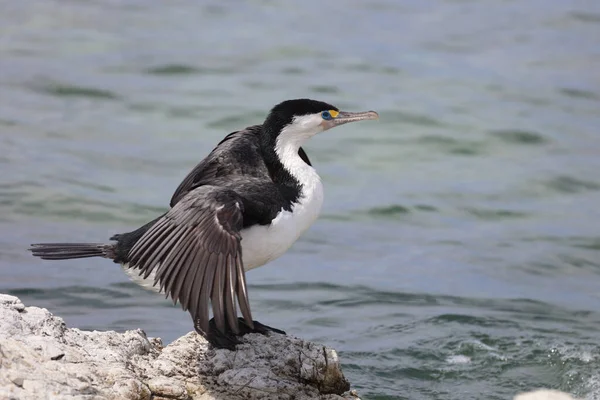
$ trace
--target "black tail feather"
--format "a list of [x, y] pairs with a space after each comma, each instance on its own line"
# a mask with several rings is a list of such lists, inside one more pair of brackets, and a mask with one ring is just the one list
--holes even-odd
[[83, 258], [96, 257], [114, 258], [113, 245], [97, 243], [43, 243], [39, 244], [32, 244], [30, 250], [34, 256], [36, 256], [46, 260], [59, 260]]

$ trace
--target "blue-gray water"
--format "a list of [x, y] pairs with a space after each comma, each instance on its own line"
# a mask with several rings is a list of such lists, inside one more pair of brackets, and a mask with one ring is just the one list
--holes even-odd
[[600, 399], [600, 1], [408, 0], [301, 2], [266, 1], [27, 1], [2, 1], [0, 13], [0, 291], [18, 295], [28, 304], [46, 307], [77, 328], [121, 330], [139, 328], [168, 342], [192, 329], [188, 315], [159, 296], [133, 286], [117, 265], [101, 259], [47, 263], [26, 253], [28, 243], [50, 241], [102, 241], [114, 233], [132, 230], [162, 212], [179, 181], [226, 133], [262, 121], [268, 108], [281, 100], [306, 96], [326, 101], [348, 110], [377, 109], [382, 120], [335, 129], [313, 139], [306, 148], [325, 182], [326, 198], [322, 217], [284, 257], [248, 275], [253, 312], [258, 320], [339, 349], [346, 375], [365, 399], [508, 399], [518, 391], [540, 387], [558, 388], [588, 399]]

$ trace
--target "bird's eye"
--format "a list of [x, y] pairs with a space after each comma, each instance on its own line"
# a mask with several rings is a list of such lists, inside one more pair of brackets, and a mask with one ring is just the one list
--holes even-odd
[[322, 118], [325, 120], [331, 120], [332, 118], [332, 116], [329, 111], [323, 111], [321, 114]]

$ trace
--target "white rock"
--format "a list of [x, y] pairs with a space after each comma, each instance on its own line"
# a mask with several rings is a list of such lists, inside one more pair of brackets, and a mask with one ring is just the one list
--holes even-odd
[[203, 338], [192, 331], [164, 348], [159, 339], [148, 339], [143, 331], [137, 330], [123, 333], [87, 331], [66, 327], [63, 320], [40, 308], [26, 307], [17, 297], [0, 294], [0, 399], [11, 398], [23, 400], [49, 398], [54, 400], [73, 399], [89, 400], [116, 399], [234, 399], [357, 399], [355, 392], [347, 392], [349, 385], [342, 374], [337, 355], [333, 349], [288, 336], [274, 335], [268, 337], [260, 335], [247, 335], [237, 351], [213, 350]]
[[520, 394], [514, 397], [514, 400], [577, 400], [568, 394], [560, 391], [542, 389], [534, 391]]

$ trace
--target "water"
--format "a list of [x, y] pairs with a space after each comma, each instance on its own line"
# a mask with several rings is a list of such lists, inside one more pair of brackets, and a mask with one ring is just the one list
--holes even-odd
[[354, 124], [319, 135], [306, 148], [325, 182], [326, 200], [322, 217], [286, 256], [248, 275], [253, 312], [259, 320], [311, 340], [321, 341], [339, 350], [346, 375], [365, 399], [508, 399], [518, 391], [542, 387], [562, 389], [587, 399], [600, 399], [600, 135], [600, 5], [597, 1], [407, 0], [305, 2], [63, 1], [2, 2], [0, 27], [0, 291], [18, 295], [28, 304], [46, 307], [80, 329], [141, 329], [168, 342], [192, 329], [189, 317], [164, 299], [131, 285], [118, 266], [101, 259], [66, 262], [41, 262], [24, 251], [29, 243], [49, 241], [97, 241], [138, 226], [164, 211], [178, 182], [226, 133], [262, 121], [268, 108], [284, 99], [306, 96], [331, 102], [346, 110], [378, 110], [381, 122]]

